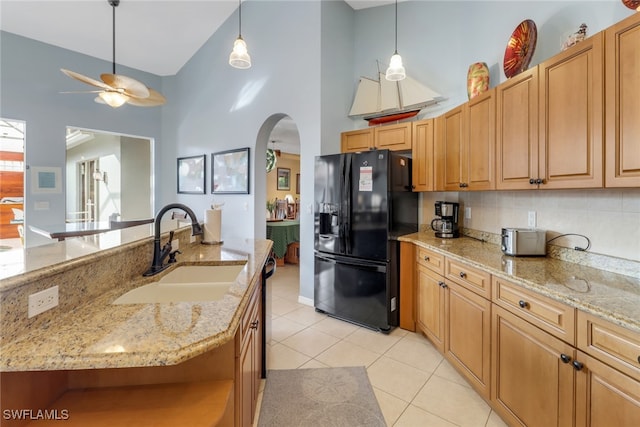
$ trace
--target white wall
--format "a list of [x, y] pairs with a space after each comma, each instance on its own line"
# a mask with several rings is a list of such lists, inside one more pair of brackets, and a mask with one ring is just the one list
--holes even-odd
[[[64, 189], [66, 148], [65, 139], [67, 126], [153, 138], [157, 144], [162, 142], [160, 132], [161, 108], [142, 108], [126, 105], [117, 109], [112, 109], [93, 101], [94, 94], [61, 94], [60, 91], [87, 90], [88, 86], [73, 80], [61, 73], [60, 68], [66, 68], [94, 78], [111, 68], [111, 62], [101, 60], [9, 33], [0, 32], [0, 117], [25, 121], [26, 125], [25, 154], [25, 167], [59, 167], [63, 172], [63, 185]], [[28, 225], [43, 226], [63, 223], [65, 218], [65, 194], [34, 194], [30, 193], [31, 177], [27, 170], [25, 178], [25, 216]], [[159, 76], [119, 66], [118, 72], [137, 79], [162, 92], [162, 80]], [[49, 239], [35, 234], [25, 227], [27, 246], [51, 243]], [[49, 204], [47, 209], [35, 209], [36, 202]]]

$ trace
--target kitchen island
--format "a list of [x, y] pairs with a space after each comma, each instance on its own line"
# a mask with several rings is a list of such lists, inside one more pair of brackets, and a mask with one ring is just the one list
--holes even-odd
[[[57, 264], [49, 269], [35, 269], [3, 281], [2, 296], [3, 327], [0, 360], [2, 380], [2, 409], [23, 409], [44, 410], [59, 398], [78, 402], [90, 395], [83, 390], [99, 390], [120, 395], [138, 392], [142, 397], [154, 391], [145, 387], [165, 388], [163, 394], [192, 396], [203, 391], [195, 382], [209, 382], [210, 399], [221, 402], [220, 420], [235, 419], [237, 425], [249, 425], [257, 394], [256, 376], [260, 376], [261, 329], [253, 326], [260, 322], [263, 267], [271, 250], [272, 242], [268, 240], [228, 240], [216, 246], [189, 243], [189, 230], [175, 233], [181, 244], [177, 262], [157, 277], [141, 277], [151, 260], [152, 238], [147, 238]], [[113, 301], [129, 290], [150, 283], [182, 265], [210, 265], [240, 264], [245, 266], [221, 299], [214, 301], [113, 305]], [[33, 292], [54, 285], [60, 286], [60, 306], [32, 318], [26, 317], [26, 297]], [[3, 421], [3, 425], [25, 425], [14, 419]], [[72, 405], [79, 421], [82, 410]], [[125, 400], [140, 403], [135, 396]], [[191, 399], [191, 405], [203, 399]], [[244, 402], [249, 395], [248, 410]]]

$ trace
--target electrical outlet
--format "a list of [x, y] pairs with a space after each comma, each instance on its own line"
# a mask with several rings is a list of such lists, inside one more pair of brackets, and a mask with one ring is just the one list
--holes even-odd
[[54, 286], [42, 291], [32, 294], [28, 296], [28, 317], [30, 318], [57, 306], [58, 304], [58, 286]]
[[179, 239], [175, 239], [171, 241], [172, 252], [179, 249]]
[[465, 215], [465, 219], [471, 219], [471, 207], [466, 207], [464, 213], [465, 211], [464, 217]]
[[533, 228], [537, 227], [536, 226], [536, 212], [534, 211], [529, 211], [528, 214], [528, 227]]

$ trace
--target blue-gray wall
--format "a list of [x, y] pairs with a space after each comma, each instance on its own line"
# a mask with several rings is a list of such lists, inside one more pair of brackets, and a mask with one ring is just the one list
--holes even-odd
[[[311, 300], [313, 293], [313, 221], [312, 208], [314, 156], [339, 151], [339, 132], [365, 126], [364, 122], [346, 118], [359, 75], [375, 76], [377, 59], [383, 70], [394, 49], [394, 5], [354, 11], [342, 1], [248, 1], [243, 4], [243, 32], [254, 66], [249, 70], [235, 70], [226, 63], [237, 30], [237, 12], [210, 38], [176, 76], [162, 77], [118, 66], [118, 72], [138, 79], [163, 93], [169, 100], [165, 107], [148, 109], [126, 106], [115, 110], [93, 102], [91, 95], [59, 94], [60, 90], [83, 90], [87, 87], [64, 76], [59, 69], [64, 67], [95, 78], [110, 67], [110, 63], [7, 33], [0, 33], [0, 117], [27, 121], [26, 164], [33, 166], [58, 166], [64, 169], [65, 155], [64, 137], [66, 125], [153, 138], [155, 142], [156, 209], [174, 200], [190, 205], [200, 217], [213, 200], [208, 181], [206, 195], [176, 195], [176, 157], [201, 154], [249, 146], [251, 150], [251, 195], [215, 196], [216, 203], [224, 202], [223, 237], [264, 237], [265, 149], [270, 130], [282, 115], [289, 115], [298, 126], [301, 148], [301, 297]], [[603, 1], [467, 1], [429, 1], [401, 2], [398, 7], [398, 49], [403, 57], [408, 74], [449, 98], [446, 102], [421, 114], [428, 118], [466, 101], [466, 73], [470, 63], [483, 60], [490, 66], [492, 86], [506, 79], [502, 71], [503, 50], [514, 28], [524, 19], [534, 19], [538, 28], [538, 42], [532, 66], [559, 51], [564, 36], [576, 30], [585, 21], [590, 35], [634, 13], [616, 0]], [[34, 196], [27, 194], [26, 216], [29, 223], [41, 225], [64, 220], [64, 200], [59, 196]], [[50, 211], [35, 211], [32, 204], [39, 200], [50, 201]]]

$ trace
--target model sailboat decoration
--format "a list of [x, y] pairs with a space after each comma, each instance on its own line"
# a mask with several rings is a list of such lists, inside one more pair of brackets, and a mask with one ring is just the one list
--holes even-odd
[[348, 117], [361, 118], [368, 121], [370, 126], [404, 119], [416, 116], [421, 109], [446, 99], [443, 96], [408, 76], [404, 79], [399, 81], [388, 81], [382, 73], [378, 72], [378, 81], [365, 77], [361, 77], [351, 109]]

